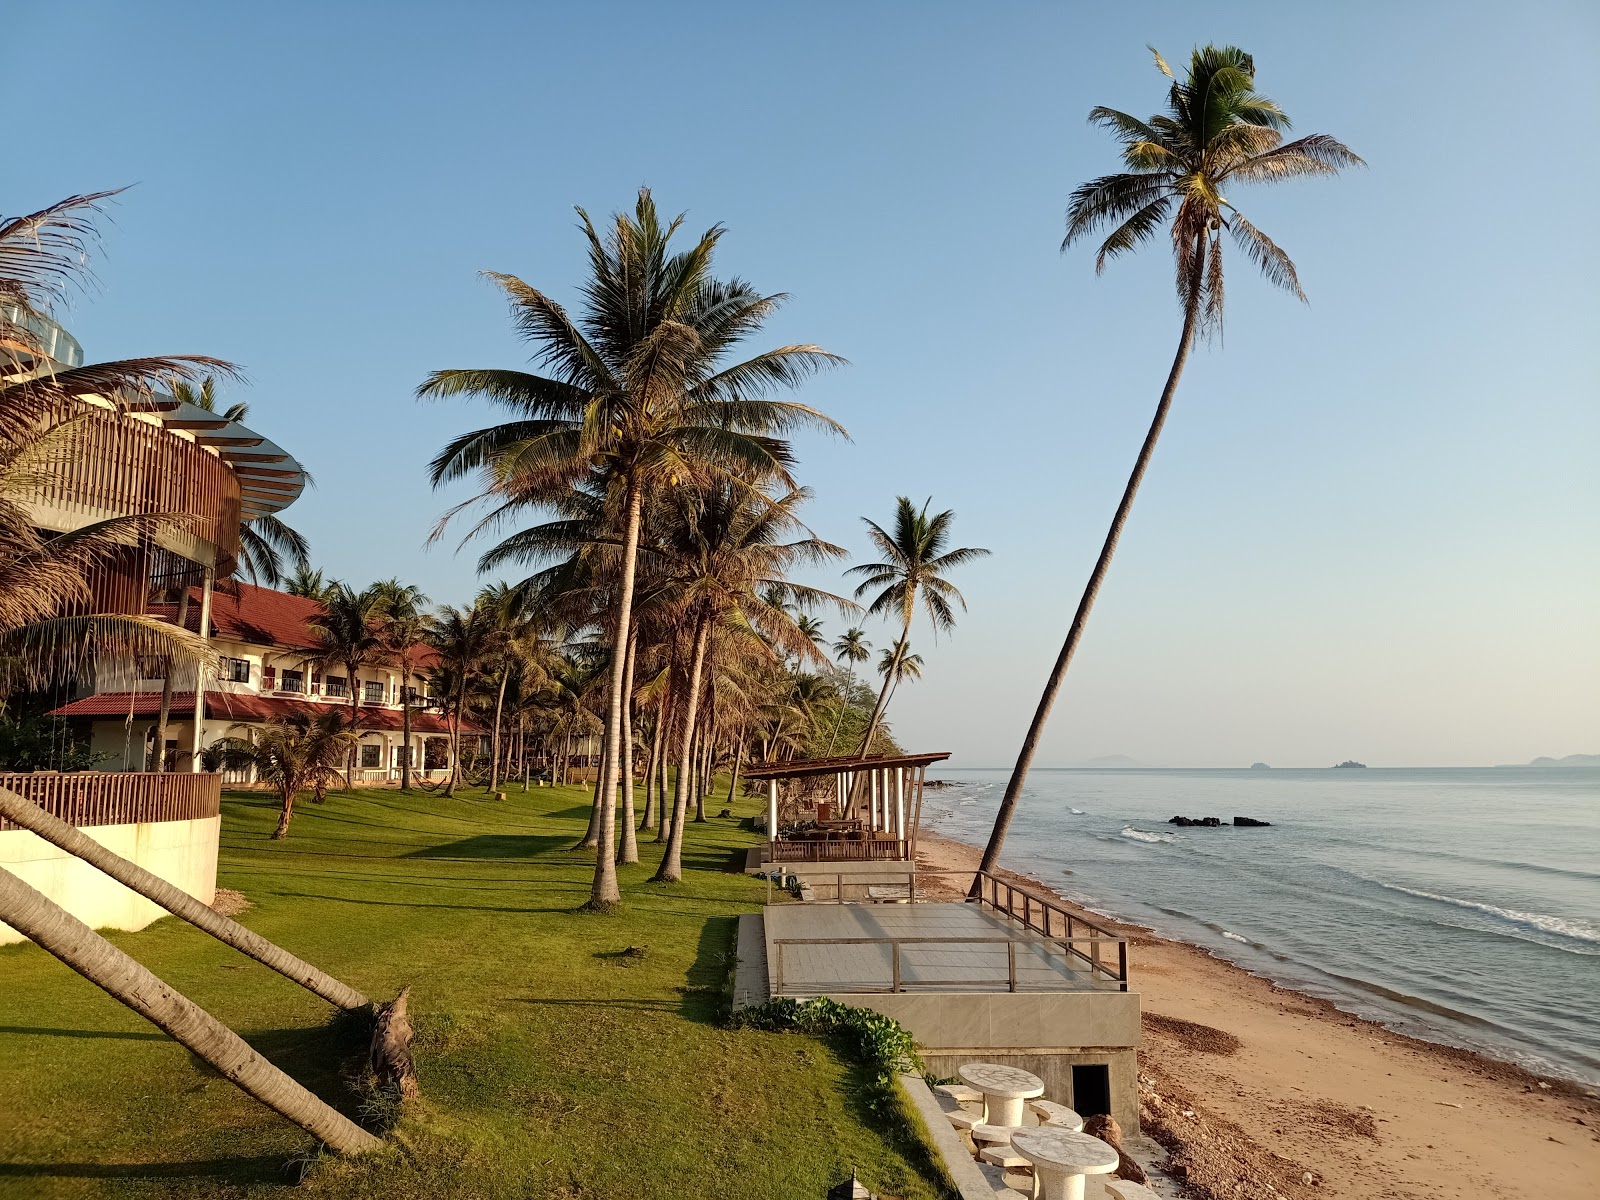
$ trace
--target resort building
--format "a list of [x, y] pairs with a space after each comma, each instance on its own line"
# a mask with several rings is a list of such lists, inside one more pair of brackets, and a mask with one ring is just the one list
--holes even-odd
[[[186, 627], [199, 633], [202, 622], [222, 665], [214, 678], [197, 680], [193, 669], [176, 668], [168, 704], [165, 770], [193, 770], [193, 747], [206, 748], [227, 737], [250, 739], [255, 728], [290, 714], [337, 712], [353, 722], [359, 741], [356, 782], [379, 783], [399, 779], [405, 758], [423, 778], [449, 769], [449, 722], [427, 691], [422, 675], [433, 665], [432, 651], [422, 648], [414, 655], [408, 693], [400, 666], [363, 666], [352, 680], [344, 668], [318, 665], [314, 619], [324, 611], [320, 601], [236, 581], [208, 596], [193, 588], [189, 601], [152, 606], [152, 613], [176, 621], [181, 607]], [[74, 719], [86, 726], [90, 747], [110, 771], [143, 771], [153, 766], [166, 663], [152, 663], [125, 674], [104, 673], [96, 692], [55, 709], [52, 715]], [[410, 703], [411, 743], [405, 746], [405, 704]], [[475, 740], [482, 731], [469, 719], [462, 727]]]

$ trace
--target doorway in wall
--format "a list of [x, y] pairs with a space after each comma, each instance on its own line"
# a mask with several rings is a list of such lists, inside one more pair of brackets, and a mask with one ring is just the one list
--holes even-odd
[[1080, 1116], [1109, 1115], [1111, 1111], [1111, 1102], [1108, 1064], [1080, 1064], [1072, 1066], [1072, 1107]]

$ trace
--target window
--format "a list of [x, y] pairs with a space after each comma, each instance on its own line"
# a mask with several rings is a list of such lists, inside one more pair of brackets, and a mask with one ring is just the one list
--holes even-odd
[[282, 674], [282, 680], [278, 690], [282, 691], [299, 693], [304, 691], [304, 673], [299, 670], [285, 670]]
[[326, 682], [326, 694], [330, 697], [344, 698], [348, 697], [348, 682], [345, 677], [328, 675]]
[[382, 764], [381, 759], [382, 746], [374, 744], [363, 744], [360, 748], [360, 766], [364, 769], [380, 768]]
[[276, 686], [276, 668], [272, 666], [263, 665], [262, 672], [262, 687], [266, 690], [274, 690]]
[[368, 681], [363, 684], [364, 692], [363, 698], [365, 703], [372, 704], [382, 704], [385, 699], [385, 684], [380, 681]]
[[249, 660], [224, 657], [221, 661], [221, 676], [227, 681], [235, 683], [249, 683], [251, 678], [251, 669], [252, 665]]

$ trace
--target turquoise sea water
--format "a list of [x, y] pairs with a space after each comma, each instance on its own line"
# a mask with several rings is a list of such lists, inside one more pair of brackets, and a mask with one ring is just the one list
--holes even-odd
[[[1492, 1054], [1544, 1072], [1600, 1085], [1600, 768], [1543, 769], [1035, 770], [1020, 805], [1002, 862], [1043, 879], [1090, 908], [1151, 926], [1271, 978], [1407, 1033]], [[1010, 772], [954, 769], [941, 772], [954, 786], [926, 792], [924, 824], [947, 837], [982, 845]], [[1164, 823], [1175, 814], [1268, 819], [1272, 828], [1181, 828]]]

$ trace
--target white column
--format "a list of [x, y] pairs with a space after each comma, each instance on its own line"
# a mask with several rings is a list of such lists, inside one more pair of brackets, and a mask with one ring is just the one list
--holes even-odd
[[905, 773], [904, 768], [896, 768], [894, 772], [895, 788], [895, 836], [903, 841], [906, 837], [905, 822]]
[[[197, 666], [195, 672], [194, 695], [194, 714], [192, 726], [190, 772], [198, 772], [200, 768], [199, 755], [203, 747], [204, 698], [205, 668]], [[202, 594], [199, 619], [199, 636], [208, 643], [211, 621], [214, 568], [207, 565], [203, 570]], [[165, 747], [159, 747], [158, 753], [164, 755]]]
[[774, 778], [769, 780], [768, 805], [768, 812], [767, 819], [769, 843], [777, 842], [778, 824], [778, 780]]
[[878, 773], [875, 769], [868, 771], [869, 810], [869, 832], [876, 832], [879, 828], [879, 800]]

